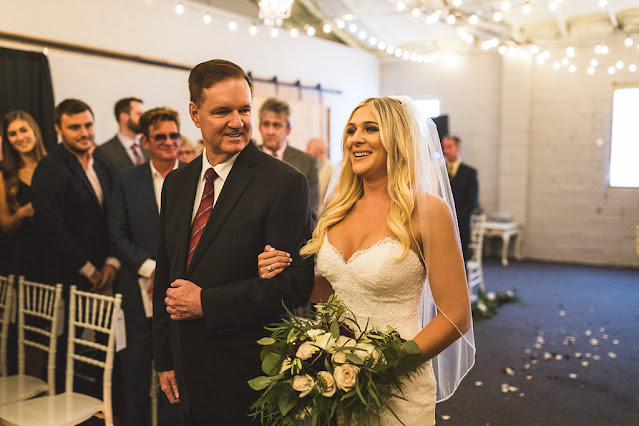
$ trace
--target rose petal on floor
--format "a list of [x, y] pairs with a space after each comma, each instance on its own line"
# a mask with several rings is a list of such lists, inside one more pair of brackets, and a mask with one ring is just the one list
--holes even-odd
[[448, 415], [443, 415], [441, 416], [442, 420], [448, 420], [452, 417]]
[[569, 376], [570, 378], [575, 379], [577, 378], [577, 374], [573, 373], [570, 373]]
[[613, 342], [614, 345], [618, 345], [619, 344], [619, 340], [618, 339], [614, 339]]
[[585, 333], [586, 336], [591, 336], [592, 332], [591, 330], [586, 330]]
[[600, 356], [598, 355], [593, 355], [593, 360], [600, 360]]
[[591, 346], [597, 346], [599, 342], [598, 341], [596, 338], [591, 338], [589, 343], [590, 343]]
[[526, 378], [527, 380], [531, 380], [533, 376], [531, 375], [527, 375]]
[[565, 310], [560, 310], [559, 313], [560, 316], [565, 316], [566, 313]]
[[582, 361], [581, 364], [583, 367], [587, 367], [589, 365], [588, 361]]
[[475, 381], [475, 386], [480, 387], [483, 385], [483, 382], [479, 381]]
[[515, 374], [515, 373], [510, 367], [506, 367], [503, 371], [505, 371], [503, 372], [509, 376], [514, 376]]
[[611, 352], [609, 352], [608, 355], [609, 357], [615, 359], [613, 358], [617, 358], [617, 355], [615, 353]]

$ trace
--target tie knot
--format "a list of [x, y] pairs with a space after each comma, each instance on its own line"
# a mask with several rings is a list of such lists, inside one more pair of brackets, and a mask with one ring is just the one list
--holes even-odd
[[209, 168], [205, 173], [205, 177], [207, 181], [213, 182], [218, 176], [214, 169], [213, 168]]

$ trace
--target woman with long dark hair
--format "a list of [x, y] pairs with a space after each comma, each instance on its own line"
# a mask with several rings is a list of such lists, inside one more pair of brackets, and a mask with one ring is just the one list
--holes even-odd
[[30, 187], [33, 173], [38, 163], [46, 154], [41, 134], [40, 128], [31, 115], [24, 111], [18, 110], [7, 113], [2, 122], [2, 172], [0, 176], [0, 226], [5, 234], [12, 238], [8, 267], [8, 272], [18, 275], [24, 275], [33, 279], [39, 278], [37, 271], [35, 233], [31, 221], [34, 211], [31, 201]]

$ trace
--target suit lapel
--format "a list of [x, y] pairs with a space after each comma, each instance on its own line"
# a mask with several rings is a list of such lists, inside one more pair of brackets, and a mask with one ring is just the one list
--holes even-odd
[[195, 195], [202, 167], [202, 154], [186, 167], [183, 173], [178, 174], [179, 178], [172, 187], [180, 192], [175, 206], [164, 206], [165, 209], [172, 208], [176, 208], [177, 231], [174, 237], [177, 241], [177, 247], [184, 248], [178, 251], [179, 258], [178, 265], [183, 265], [182, 271], [186, 270], [187, 256], [190, 243], [191, 229], [191, 219], [194, 207], [195, 199]]
[[236, 160], [227, 178], [202, 235], [186, 273], [187, 279], [190, 274], [219, 232], [227, 217], [233, 210], [238, 201], [253, 178], [255, 173], [254, 167], [257, 162], [257, 155], [258, 149], [250, 142]]
[[59, 148], [61, 156], [67, 165], [71, 173], [76, 176], [76, 178], [80, 180], [86, 189], [91, 195], [96, 204], [100, 205], [99, 201], [91, 184], [89, 181], [87, 176], [78, 159], [65, 148], [63, 144], [59, 144]]
[[[140, 197], [140, 204], [145, 206], [150, 205], [156, 206], [155, 213], [160, 212], [157, 203], [155, 189], [151, 168], [149, 162], [146, 162], [140, 171], [141, 179], [139, 187], [141, 192]], [[159, 219], [159, 213], [157, 215]]]
[[283, 161], [289, 164], [296, 164], [297, 152], [287, 145], [283, 155]]

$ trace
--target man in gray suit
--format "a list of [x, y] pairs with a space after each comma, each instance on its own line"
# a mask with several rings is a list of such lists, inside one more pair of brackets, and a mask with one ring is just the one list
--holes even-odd
[[140, 128], [139, 121], [144, 111], [142, 107], [143, 103], [141, 99], [131, 97], [119, 100], [115, 105], [114, 111], [116, 119], [118, 123], [118, 133], [111, 139], [96, 148], [95, 152], [95, 156], [105, 161], [110, 168], [113, 175], [120, 170], [142, 164], [149, 159], [149, 154], [141, 145], [139, 140]]
[[263, 144], [260, 148], [265, 152], [291, 165], [303, 173], [308, 182], [310, 194], [310, 203], [313, 220], [317, 220], [319, 205], [319, 168], [317, 160], [311, 155], [289, 145], [286, 138], [291, 133], [290, 114], [290, 108], [287, 102], [272, 97], [265, 100], [259, 111], [259, 127]]

